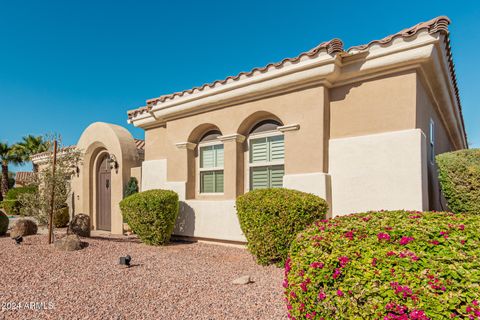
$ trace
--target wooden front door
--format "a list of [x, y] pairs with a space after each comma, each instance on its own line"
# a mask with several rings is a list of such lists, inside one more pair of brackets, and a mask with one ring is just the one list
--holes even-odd
[[108, 157], [104, 157], [100, 164], [98, 168], [97, 177], [97, 229], [111, 231], [111, 171], [110, 166], [108, 162]]

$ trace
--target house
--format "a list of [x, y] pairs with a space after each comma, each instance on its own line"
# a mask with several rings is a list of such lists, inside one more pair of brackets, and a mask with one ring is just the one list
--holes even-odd
[[34, 172], [18, 171], [20, 172], [16, 172], [15, 177], [15, 188], [27, 186], [28, 185], [33, 181], [34, 177]]
[[332, 216], [369, 210], [390, 209], [434, 210], [444, 209], [434, 158], [436, 154], [466, 148], [467, 142], [449, 39], [449, 18], [439, 17], [370, 43], [345, 49], [341, 40], [333, 39], [295, 57], [194, 88], [148, 100], [145, 106], [128, 112], [128, 123], [145, 130], [145, 140], [141, 155], [134, 139], [124, 128], [102, 123], [93, 124], [83, 133], [78, 145], [85, 153], [84, 163], [75, 182], [75, 208], [93, 216], [94, 228], [104, 228], [116, 233], [122, 232], [121, 215], [118, 205], [123, 187], [130, 176], [138, 177], [142, 190], [161, 188], [177, 191], [182, 202], [180, 215], [175, 228], [175, 235], [226, 241], [244, 241], [235, 210], [236, 197], [254, 188], [285, 187], [315, 194], [329, 201]]

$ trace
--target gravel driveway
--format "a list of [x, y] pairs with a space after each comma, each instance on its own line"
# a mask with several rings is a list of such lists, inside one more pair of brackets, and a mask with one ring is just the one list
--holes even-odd
[[[10, 238], [0, 237], [0, 302], [3, 308], [0, 312], [0, 319], [263, 319], [286, 319], [286, 310], [283, 303], [282, 290], [282, 270], [275, 267], [263, 267], [256, 265], [249, 253], [244, 249], [201, 243], [178, 243], [163, 247], [153, 247], [138, 243], [136, 239], [102, 238], [87, 239], [88, 247], [77, 252], [60, 252], [49, 246], [45, 235], [25, 237], [23, 245], [16, 246]], [[245, 285], [232, 285], [231, 281], [243, 275], [251, 275], [256, 283]], [[132, 256], [132, 267], [126, 268], [117, 265], [119, 257], [127, 254]], [[43, 310], [27, 310], [25, 302], [45, 303], [34, 307]], [[10, 309], [22, 302], [22, 310]]]

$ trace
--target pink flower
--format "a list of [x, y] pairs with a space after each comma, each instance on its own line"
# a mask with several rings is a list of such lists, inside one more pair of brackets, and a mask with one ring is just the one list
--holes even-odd
[[462, 224], [458, 226], [459, 230], [462, 230], [462, 232], [465, 228], [466, 227]]
[[342, 256], [338, 258], [338, 259], [340, 263], [340, 265], [342, 268], [349, 262], [349, 258], [345, 256]]
[[337, 279], [341, 274], [341, 270], [340, 268], [336, 268], [332, 276], [333, 279]]
[[434, 240], [430, 242], [433, 244], [436, 245], [440, 244], [439, 243], [439, 241], [435, 240]]
[[289, 283], [288, 284], [288, 280], [286, 279], [284, 279], [282, 285], [284, 288], [287, 288]]
[[407, 237], [405, 236], [400, 239], [400, 244], [402, 245], [406, 245], [414, 240], [414, 238], [412, 237]]
[[318, 299], [322, 301], [326, 298], [326, 294], [324, 292], [320, 292], [318, 295]]
[[372, 267], [373, 265], [375, 267], [377, 262], [377, 258], [373, 258], [372, 261], [371, 265], [372, 263]]
[[473, 305], [478, 306], [479, 306], [479, 302], [477, 300], [473, 300], [472, 303]]
[[390, 252], [387, 252], [387, 256], [392, 256], [396, 255], [396, 253], [392, 251], [388, 251]]
[[320, 262], [314, 262], [310, 264], [310, 267], [314, 268], [318, 268], [322, 269], [324, 266], [324, 264]]
[[387, 233], [381, 233], [377, 234], [377, 237], [379, 241], [384, 240], [385, 240], [389, 241], [391, 238], [389, 234]]
[[460, 241], [463, 246], [466, 242], [466, 240], [462, 240]]
[[300, 284], [300, 286], [303, 292], [306, 292], [307, 290], [307, 283], [303, 282]]
[[352, 230], [353, 231], [349, 231], [344, 234], [344, 237], [349, 239], [352, 240], [353, 240], [354, 236], [354, 231]]
[[338, 290], [337, 291], [337, 295], [341, 297], [345, 295], [344, 294], [340, 289]]

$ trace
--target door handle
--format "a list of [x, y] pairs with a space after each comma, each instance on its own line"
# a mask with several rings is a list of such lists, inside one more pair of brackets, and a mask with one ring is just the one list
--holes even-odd
[[106, 179], [106, 188], [108, 189], [110, 185], [110, 180], [108, 179]]

